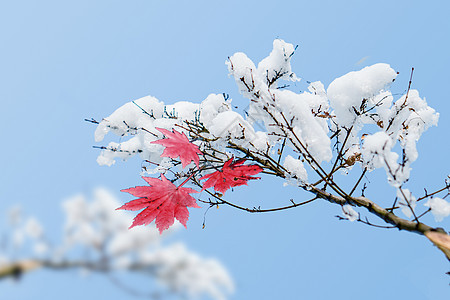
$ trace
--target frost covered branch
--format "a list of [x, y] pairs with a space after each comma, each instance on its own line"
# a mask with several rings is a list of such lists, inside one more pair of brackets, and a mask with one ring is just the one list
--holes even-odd
[[[395, 100], [389, 89], [398, 74], [388, 64], [380, 63], [344, 75], [331, 82], [327, 89], [320, 81], [309, 83], [307, 92], [296, 93], [287, 89], [281, 81], [297, 82], [301, 80], [292, 71], [290, 62], [296, 49], [293, 45], [277, 39], [273, 43], [273, 51], [257, 65], [242, 52], [232, 55], [226, 62], [230, 76], [234, 79], [242, 96], [248, 99], [248, 107], [242, 114], [234, 111], [228, 96], [211, 94], [199, 104], [183, 101], [168, 105], [150, 96], [127, 103], [98, 124], [95, 134], [96, 141], [100, 142], [110, 132], [122, 137], [122, 142], [105, 145], [97, 160], [100, 165], [113, 165], [116, 158], [126, 159], [137, 154], [155, 167], [142, 169], [143, 175], [160, 174], [161, 181], [148, 177], [143, 178], [151, 185], [124, 190], [139, 198], [126, 204], [122, 208], [143, 211], [136, 216], [133, 226], [147, 224], [154, 220], [161, 231], [169, 227], [176, 217], [185, 227], [188, 216], [187, 207], [195, 207], [196, 203], [182, 204], [196, 193], [206, 191], [207, 200], [200, 194], [197, 201], [208, 206], [227, 205], [252, 213], [276, 211], [296, 207], [322, 199], [342, 207], [343, 218], [382, 228], [395, 228], [425, 235], [442, 250], [449, 246], [430, 239], [430, 231], [448, 237], [444, 229], [424, 224], [421, 220], [424, 215], [432, 213], [438, 222], [450, 215], [450, 204], [444, 199], [449, 195], [450, 185], [447, 178], [443, 187], [433, 192], [426, 191], [424, 196], [416, 198], [408, 188], [413, 163], [418, 157], [416, 145], [423, 133], [429, 128], [437, 125], [439, 115], [412, 87], [412, 73], [406, 93]], [[312, 199], [278, 207], [265, 209], [260, 206], [249, 208], [225, 200], [226, 190], [249, 183], [258, 173], [279, 178], [287, 185], [293, 185], [313, 195]], [[388, 184], [395, 188], [396, 194], [390, 199], [370, 200], [364, 196], [365, 182], [359, 197], [355, 196], [365, 177], [378, 167], [385, 170]], [[337, 176], [356, 179], [348, 190], [338, 183]], [[162, 192], [163, 182], [168, 175], [172, 184], [166, 194]], [[374, 225], [366, 216], [375, 216], [387, 225]], [[199, 190], [183, 188], [187, 180]], [[426, 200], [423, 207], [418, 207], [418, 202]], [[180, 195], [182, 189], [190, 194]], [[159, 210], [164, 207], [164, 216]]]

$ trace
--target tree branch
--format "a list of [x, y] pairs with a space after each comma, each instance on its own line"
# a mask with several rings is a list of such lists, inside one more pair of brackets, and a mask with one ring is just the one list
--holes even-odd
[[311, 187], [311, 192], [317, 195], [317, 197], [324, 199], [331, 203], [342, 205], [348, 204], [360, 207], [364, 207], [371, 213], [377, 216], [383, 220], [387, 223], [394, 225], [400, 230], [404, 230], [420, 234], [422, 235], [429, 231], [435, 231], [447, 234], [442, 228], [434, 228], [420, 222], [415, 222], [404, 219], [399, 217], [393, 213], [381, 207], [372, 201], [365, 197], [352, 197], [348, 196], [345, 198], [331, 194], [315, 187]]

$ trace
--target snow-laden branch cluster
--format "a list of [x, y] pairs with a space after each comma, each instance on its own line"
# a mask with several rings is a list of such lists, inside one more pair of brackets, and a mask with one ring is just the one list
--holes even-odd
[[[344, 218], [383, 228], [398, 228], [422, 234], [436, 230], [443, 234], [444, 230], [421, 223], [421, 218], [431, 211], [437, 222], [450, 215], [450, 203], [444, 199], [450, 194], [450, 180], [446, 179], [442, 188], [432, 192], [425, 191], [423, 196], [414, 195], [407, 187], [413, 162], [418, 158], [417, 143], [424, 132], [438, 122], [439, 115], [411, 86], [413, 72], [406, 93], [400, 96], [394, 95], [389, 88], [398, 75], [388, 64], [380, 63], [344, 75], [332, 81], [327, 89], [320, 81], [309, 83], [306, 91], [298, 93], [287, 88], [300, 80], [291, 69], [291, 59], [296, 49], [293, 45], [278, 39], [273, 42], [273, 51], [257, 65], [243, 53], [233, 54], [226, 62], [230, 76], [234, 79], [242, 96], [248, 99], [248, 106], [242, 114], [234, 110], [231, 101], [225, 93], [221, 95], [211, 94], [201, 104], [182, 101], [168, 106], [151, 96], [129, 102], [101, 121], [89, 120], [98, 124], [95, 134], [96, 141], [100, 142], [110, 132], [120, 136], [120, 142], [112, 142], [103, 147], [97, 161], [101, 165], [113, 165], [116, 158], [127, 159], [139, 153], [143, 161], [142, 173], [171, 180], [170, 195], [166, 195], [168, 206], [174, 207], [171, 212], [164, 210], [164, 217], [158, 216], [161, 197], [153, 191], [160, 191], [163, 184], [149, 177], [144, 178], [152, 187], [138, 187], [126, 190], [139, 198], [123, 206], [124, 209], [143, 210], [135, 219], [135, 225], [148, 224], [156, 218], [157, 225], [164, 218], [165, 229], [176, 217], [185, 225], [188, 215], [186, 207], [196, 207], [196, 203], [184, 204], [182, 215], [177, 216], [177, 209], [189, 196], [179, 196], [183, 185], [189, 180], [198, 190], [189, 189], [189, 193], [206, 191], [207, 199], [200, 195], [198, 200], [211, 206], [224, 204], [250, 212], [275, 211], [300, 206], [322, 199], [341, 205]], [[230, 188], [245, 184], [259, 172], [284, 179], [286, 184], [291, 184], [314, 194], [314, 198], [304, 201], [269, 209], [249, 208], [227, 201], [223, 193]], [[366, 175], [377, 167], [385, 170], [388, 183], [397, 190], [392, 199], [375, 202], [364, 197], [365, 183], [359, 197], [354, 196]], [[345, 191], [335, 180], [336, 173], [343, 176], [356, 173], [358, 179], [351, 190]], [[389, 225], [377, 225], [361, 214], [358, 208], [365, 208], [365, 212], [380, 219]], [[180, 145], [167, 150], [166, 145]], [[244, 160], [253, 164], [241, 166]], [[180, 133], [186, 134], [185, 140]], [[416, 205], [421, 201], [424, 205]]]
[[[125, 104], [100, 122], [95, 133], [95, 140], [100, 143], [108, 132], [121, 136], [121, 142], [112, 142], [105, 146], [98, 158], [99, 165], [112, 165], [116, 158], [126, 159], [137, 154], [154, 167], [144, 168], [148, 174], [164, 173], [178, 163], [172, 159], [160, 156], [165, 148], [152, 142], [162, 139], [163, 135], [155, 128], [174, 129], [188, 135], [194, 144], [198, 145], [204, 154], [203, 162], [214, 166], [237, 154], [232, 149], [244, 149], [263, 159], [270, 155], [284, 174], [279, 174], [290, 183], [306, 188], [311, 183], [307, 178], [318, 175], [324, 183], [326, 178], [340, 169], [348, 171], [358, 162], [364, 171], [385, 168], [389, 184], [398, 189], [398, 203], [407, 217], [414, 215], [415, 198], [404, 186], [410, 177], [411, 165], [418, 157], [416, 145], [423, 132], [437, 123], [439, 115], [413, 88], [396, 100], [388, 89], [398, 74], [388, 65], [380, 63], [347, 74], [334, 80], [326, 89], [320, 81], [310, 83], [307, 91], [299, 93], [286, 89], [286, 85], [280, 85], [281, 80], [295, 82], [300, 80], [292, 71], [290, 61], [296, 49], [293, 45], [278, 39], [273, 42], [273, 51], [257, 65], [243, 53], [236, 53], [226, 61], [230, 75], [234, 78], [241, 94], [250, 101], [244, 116], [234, 111], [227, 96], [212, 94], [199, 104], [183, 101], [167, 106], [156, 98], [148, 96]], [[450, 204], [442, 198], [433, 198], [426, 204], [439, 221], [450, 214]], [[335, 162], [330, 173], [323, 170], [324, 162]], [[246, 158], [251, 159], [247, 152]]]
[[213, 299], [225, 299], [227, 294], [233, 291], [233, 283], [231, 277], [221, 263], [214, 259], [206, 259], [189, 250], [181, 243], [165, 244], [164, 238], [180, 228], [178, 223], [161, 236], [155, 226], [127, 230], [133, 217], [128, 213], [115, 211], [120, 205], [117, 199], [107, 189], [97, 188], [94, 192], [91, 202], [83, 195], [74, 196], [62, 203], [66, 216], [62, 240], [57, 243], [50, 242], [41, 223], [33, 217], [24, 219], [19, 208], [14, 208], [9, 215], [9, 225], [11, 229], [3, 238], [3, 243], [0, 249], [0, 278], [18, 274], [9, 271], [13, 266], [25, 273], [27, 266], [42, 267], [61, 270], [75, 268], [87, 271], [111, 274], [119, 272], [131, 272], [154, 278], [162, 286], [162, 290], [166, 290], [188, 298], [206, 295]]

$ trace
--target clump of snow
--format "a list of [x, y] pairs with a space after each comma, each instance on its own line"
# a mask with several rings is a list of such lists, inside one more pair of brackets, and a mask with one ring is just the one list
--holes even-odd
[[329, 86], [327, 90], [327, 95], [331, 104], [333, 119], [330, 125], [337, 134], [338, 140], [342, 143], [349, 132], [344, 153], [346, 158], [359, 153], [359, 133], [365, 124], [375, 124], [382, 126], [392, 102], [392, 97], [390, 92], [385, 90], [395, 78], [397, 74], [388, 64], [376, 64], [357, 71], [348, 73], [334, 80]]
[[207, 96], [207, 97], [200, 105], [200, 121], [208, 127], [213, 119], [220, 113], [231, 110], [231, 99], [227, 100], [224, 95], [215, 94], [211, 94]]
[[247, 57], [247, 55], [241, 52], [237, 52], [226, 61], [230, 75], [234, 77], [240, 91], [244, 96], [249, 97], [253, 97], [253, 92], [256, 87], [256, 83], [259, 81], [257, 77], [256, 67], [254, 63]]
[[110, 166], [115, 163], [115, 158], [120, 158], [124, 161], [138, 153], [143, 152], [142, 148], [143, 148], [142, 140], [136, 136], [121, 143], [111, 142], [109, 143], [105, 150], [103, 150], [97, 159], [97, 163], [100, 165], [105, 165]]
[[390, 114], [387, 122], [387, 126], [391, 126], [386, 131], [394, 138], [400, 141], [401, 148], [403, 148], [410, 164], [418, 158], [418, 153], [416, 148], [416, 144], [423, 132], [432, 126], [437, 126], [439, 115], [433, 108], [429, 107], [424, 99], [420, 98], [417, 90], [410, 90], [406, 99], [406, 95], [397, 100], [390, 110]]
[[384, 90], [397, 76], [396, 72], [387, 64], [380, 63], [367, 67], [366, 67], [359, 71], [350, 72], [334, 80], [328, 87], [327, 92], [332, 108], [333, 107], [337, 122], [342, 127], [349, 127], [354, 123], [357, 116], [359, 116], [354, 111], [360, 109], [363, 99], [371, 99]]
[[359, 219], [359, 214], [354, 210], [352, 206], [347, 204], [342, 206], [342, 210], [344, 217], [351, 221], [352, 222]]
[[120, 136], [126, 135], [132, 133], [134, 129], [148, 126], [152, 122], [152, 118], [148, 115], [152, 115], [156, 118], [162, 117], [164, 110], [164, 104], [155, 98], [150, 96], [147, 96], [130, 102], [117, 109], [114, 113], [100, 122], [95, 132], [95, 141], [98, 142], [103, 140], [105, 135], [110, 131]]
[[302, 161], [298, 159], [293, 158], [291, 155], [287, 155], [283, 164], [283, 167], [289, 172], [286, 177], [293, 177], [295, 178], [302, 183], [306, 183], [308, 179], [308, 175], [306, 169], [305, 169]]
[[[46, 241], [44, 229], [40, 222], [36, 219], [32, 217], [26, 218], [23, 217], [22, 208], [19, 206], [15, 206], [10, 209], [8, 215], [9, 219], [8, 221], [10, 228], [9, 232], [11, 236], [10, 243], [11, 248], [14, 252], [14, 258], [17, 258], [18, 256], [24, 249], [29, 244], [28, 241], [33, 243], [31, 246], [34, 251], [34, 253], [40, 256], [47, 253], [48, 249], [48, 245]], [[7, 239], [5, 234], [3, 243], [4, 251], [7, 247]]]
[[[433, 125], [437, 125], [439, 114], [426, 103], [425, 99], [421, 99], [417, 91], [412, 89], [393, 103], [393, 95], [386, 89], [396, 77], [395, 71], [386, 64], [377, 64], [358, 71], [349, 73], [333, 81], [328, 88], [327, 93], [334, 114], [331, 126], [333, 132], [337, 132], [339, 141], [343, 141], [348, 132], [350, 132], [344, 153], [346, 158], [361, 153], [366, 153], [365, 162], [369, 164], [369, 169], [380, 167], [385, 167], [388, 174], [388, 180], [393, 186], [398, 187], [409, 179], [411, 166], [418, 156], [416, 144], [423, 132]], [[376, 154], [370, 149], [369, 144], [374, 144], [364, 139], [364, 149], [360, 149], [360, 132], [366, 124], [372, 124], [378, 126], [385, 135], [389, 136], [392, 141], [383, 149]], [[391, 152], [398, 140], [402, 151], [402, 163], [396, 163], [395, 153]], [[385, 163], [371, 164], [367, 158], [370, 151], [372, 156], [380, 156], [373, 161], [385, 161]], [[383, 134], [378, 134], [377, 138], [381, 138]], [[380, 140], [379, 144], [384, 142]]]
[[401, 207], [402, 212], [409, 218], [411, 218], [413, 214], [413, 212], [416, 206], [416, 199], [408, 189], [400, 189], [400, 187], [397, 191], [398, 202]]
[[296, 137], [300, 138], [302, 143], [307, 147], [310, 154], [319, 162], [328, 161], [332, 158], [331, 142], [327, 134], [328, 130], [324, 128], [312, 114], [307, 98], [316, 96], [307, 93], [297, 94], [288, 90], [277, 90], [273, 92], [278, 110], [283, 113], [285, 118], [291, 122], [291, 126], [293, 126], [296, 136], [291, 136], [291, 139], [296, 143], [298, 142]]
[[275, 84], [277, 80], [281, 79], [289, 81], [301, 81], [292, 71], [290, 61], [295, 51], [295, 47], [291, 44], [284, 41], [280, 39], [275, 39], [273, 43], [273, 49], [269, 55], [265, 58], [259, 62], [257, 72], [262, 81], [268, 86]]
[[39, 241], [34, 244], [33, 249], [34, 253], [36, 253], [36, 255], [41, 256], [48, 254], [49, 250], [50, 250], [49, 246], [46, 242], [40, 241]]
[[424, 205], [430, 208], [433, 215], [434, 215], [435, 219], [437, 222], [441, 222], [444, 218], [450, 216], [450, 203], [445, 200], [441, 198], [435, 197], [434, 197], [430, 199]]
[[164, 110], [166, 115], [167, 116], [180, 119], [192, 120], [196, 118], [199, 113], [200, 109], [200, 105], [198, 104], [186, 101], [180, 101], [170, 105], [166, 105]]
[[12, 240], [12, 244], [14, 248], [19, 249], [23, 246], [26, 238], [26, 234], [24, 232], [22, 228], [17, 228], [13, 231]]
[[157, 166], [151, 165], [143, 167], [143, 169], [141, 173], [141, 176], [143, 176], [147, 174], [156, 174], [160, 173], [165, 174], [167, 171], [175, 165], [172, 163], [172, 159], [167, 157], [163, 157]]
[[[381, 113], [377, 114], [378, 119], [377, 124], [383, 130], [374, 134], [365, 137], [362, 152], [366, 165], [371, 169], [381, 167], [385, 167], [389, 181], [393, 186], [398, 187], [410, 178], [411, 165], [418, 157], [416, 145], [422, 134], [431, 126], [436, 126], [438, 121], [439, 115], [435, 110], [428, 106], [425, 100], [420, 98], [417, 90], [410, 90], [407, 98], [406, 95], [397, 100], [392, 107], [381, 105], [378, 109]], [[402, 150], [402, 163], [397, 162], [399, 155], [394, 152], [390, 152], [398, 141]], [[384, 100], [391, 97], [389, 93], [382, 97]], [[390, 100], [385, 103], [390, 103]]]
[[239, 113], [232, 111], [224, 111], [226, 112], [219, 113], [211, 122], [212, 125], [209, 128], [210, 133], [216, 137], [226, 138], [230, 138], [234, 140], [242, 140], [248, 143], [252, 141], [255, 136], [255, 132], [252, 126], [246, 121], [243, 118]]
[[[151, 143], [162, 138], [161, 133], [155, 128], [162, 128], [170, 130], [174, 128], [178, 131], [187, 133], [179, 125], [183, 125], [183, 121], [190, 121], [194, 123], [200, 122], [208, 126], [215, 125], [211, 122], [220, 114], [231, 110], [231, 100], [222, 95], [210, 94], [201, 104], [197, 104], [185, 101], [180, 101], [170, 105], [166, 105], [162, 102], [153, 97], [145, 97], [125, 104], [108, 117], [102, 120], [98, 126], [95, 135], [96, 141], [101, 141], [108, 132], [112, 132], [121, 137], [119, 142], [110, 142], [107, 146], [103, 147], [101, 152], [97, 159], [98, 165], [103, 165], [110, 166], [114, 164], [117, 158], [124, 161], [138, 154], [143, 159], [157, 164], [163, 162], [161, 155], [164, 149], [161, 145]], [[248, 131], [252, 130], [250, 125]], [[221, 126], [219, 123], [215, 126]]]
[[230, 293], [234, 291], [234, 285], [226, 271], [218, 261], [214, 259], [204, 259], [197, 255], [187, 250], [184, 245], [178, 243], [164, 249], [158, 250], [153, 253], [146, 256], [146, 261], [157, 266], [157, 276], [162, 284], [166, 285], [171, 290], [180, 291], [186, 294], [190, 297], [195, 298], [203, 294], [208, 294], [211, 298], [220, 300], [226, 298], [224, 293]]
[[258, 151], [262, 153], [266, 152], [271, 146], [270, 144], [270, 140], [266, 133], [261, 131], [257, 131], [253, 137], [251, 141], [251, 145]]
[[25, 231], [31, 238], [38, 239], [42, 238], [44, 234], [44, 230], [40, 222], [36, 219], [32, 217], [28, 219], [25, 224]]
[[382, 167], [386, 170], [387, 177], [390, 184], [395, 187], [400, 187], [409, 177], [410, 168], [402, 166], [397, 162], [399, 155], [395, 152], [391, 151], [394, 145], [393, 141], [389, 135], [383, 131], [381, 131], [365, 137], [363, 146], [361, 151], [365, 167], [371, 170]]

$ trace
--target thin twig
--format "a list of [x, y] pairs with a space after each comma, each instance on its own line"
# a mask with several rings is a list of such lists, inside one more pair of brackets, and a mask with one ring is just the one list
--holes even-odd
[[350, 197], [356, 189], [359, 184], [366, 173], [367, 169], [368, 168], [364, 168], [364, 169], [361, 175], [356, 183], [349, 194]]

